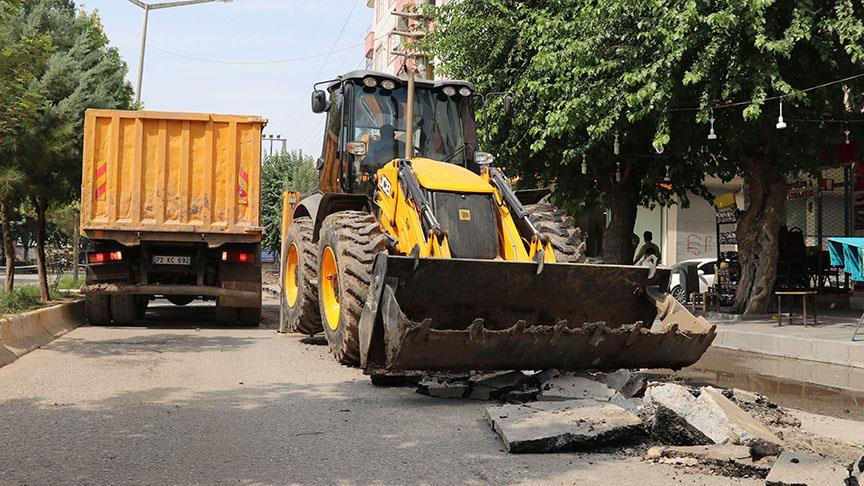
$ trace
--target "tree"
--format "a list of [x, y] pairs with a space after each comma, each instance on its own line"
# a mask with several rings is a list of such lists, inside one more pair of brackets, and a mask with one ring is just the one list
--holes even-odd
[[124, 79], [128, 68], [116, 49], [110, 46], [97, 14], [77, 11], [72, 0], [37, 0], [26, 4], [18, 15], [19, 37], [24, 37], [42, 34], [49, 36], [53, 47], [51, 55], [42, 63], [30, 67], [36, 74], [35, 84], [49, 102], [36, 121], [36, 129], [23, 138], [16, 154], [21, 162], [26, 164], [29, 183], [28, 195], [36, 216], [36, 256], [42, 300], [49, 300], [47, 280], [45, 248], [46, 234], [46, 213], [52, 205], [63, 204], [75, 199], [80, 189], [81, 163], [81, 150], [83, 143], [83, 113], [88, 108], [130, 108], [132, 99], [132, 88]]
[[[514, 2], [465, 0], [432, 11], [437, 26], [425, 43], [426, 50], [440, 59], [446, 75], [471, 80], [481, 92], [510, 92], [516, 96], [515, 111], [512, 116], [503, 116], [498, 102], [489, 104], [493, 108], [479, 117], [485, 119], [500, 160], [524, 179], [541, 184], [555, 184], [555, 198], [561, 205], [579, 211], [602, 205], [611, 210], [611, 220], [604, 238], [603, 259], [609, 263], [631, 263], [635, 249], [631, 240], [638, 205], [688, 203], [688, 192], [702, 189], [702, 172], [685, 153], [668, 152], [670, 123], [659, 102], [669, 105], [688, 94], [675, 70], [660, 70], [653, 61], [659, 47], [657, 40], [644, 33], [652, 27], [645, 17], [651, 8], [641, 1], [602, 1], [596, 2], [519, 0]], [[670, 97], [663, 101], [649, 88], [661, 86]], [[657, 182], [670, 182], [672, 190], [662, 188]]]
[[[747, 2], [718, 0], [657, 2], [626, 0], [515, 2], [467, 0], [434, 11], [437, 27], [426, 47], [443, 62], [445, 72], [474, 81], [482, 91], [512, 91], [518, 100], [515, 116], [505, 118], [488, 112], [493, 139], [500, 145], [501, 158], [525, 178], [556, 183], [556, 196], [567, 204], [580, 206], [603, 204], [612, 210], [604, 254], [607, 261], [624, 263], [631, 254], [629, 243], [637, 204], [670, 203], [672, 194], [657, 189], [656, 179], [668, 177], [680, 202], [686, 203], [687, 190], [699, 190], [705, 172], [727, 178], [742, 174], [749, 188], [749, 205], [738, 225], [739, 255], [742, 271], [734, 310], [749, 313], [765, 313], [776, 275], [778, 230], [784, 219], [785, 173], [812, 168], [820, 157], [813, 131], [797, 125], [778, 133], [774, 108], [765, 114], [765, 104], [785, 95], [786, 109], [803, 118], [849, 117], [851, 106], [860, 106], [861, 83], [830, 86], [805, 92], [801, 89], [861, 73], [864, 56], [864, 7], [852, 0]], [[725, 131], [717, 144], [704, 139], [712, 107]], [[618, 132], [620, 155], [614, 157], [614, 132]], [[589, 176], [581, 175], [580, 164], [584, 155]]]
[[[852, 106], [860, 114], [862, 86], [860, 82], [839, 83], [808, 90], [833, 81], [861, 74], [864, 62], [864, 7], [858, 2], [839, 0], [818, 2], [788, 0], [771, 2], [725, 2], [683, 3], [672, 10], [655, 4], [653, 18], [665, 42], [675, 42], [682, 54], [677, 62], [684, 67], [684, 85], [697, 92], [698, 110], [683, 113], [682, 124], [705, 122], [713, 105], [723, 134], [711, 151], [717, 155], [711, 171], [727, 178], [740, 173], [747, 184], [749, 203], [740, 220], [737, 229], [739, 259], [742, 270], [733, 310], [750, 314], [766, 313], [776, 279], [779, 229], [785, 222], [786, 174], [812, 169], [825, 163], [822, 156], [828, 137], [817, 125], [796, 123], [794, 119], [843, 119], [853, 117]], [[786, 129], [778, 130], [779, 96], [785, 103], [785, 115], [790, 121]], [[671, 134], [689, 145], [693, 141]]]
[[314, 165], [314, 159], [300, 151], [290, 151], [271, 155], [266, 155], [262, 164], [262, 184], [261, 195], [262, 218], [265, 229], [265, 234], [262, 247], [276, 252], [280, 247], [283, 195], [284, 191], [297, 192], [304, 194], [313, 191], [318, 185], [318, 175]]
[[15, 262], [15, 247], [10, 224], [11, 214], [17, 198], [26, 184], [26, 179], [23, 171], [13, 158], [13, 154], [18, 148], [20, 139], [33, 129], [46, 103], [43, 92], [35, 82], [35, 74], [31, 66], [42, 64], [48, 56], [50, 45], [49, 37], [40, 33], [22, 35], [16, 34], [16, 23], [22, 7], [21, 1], [0, 1], [0, 216], [6, 272], [4, 288], [7, 292], [12, 290], [14, 284]]

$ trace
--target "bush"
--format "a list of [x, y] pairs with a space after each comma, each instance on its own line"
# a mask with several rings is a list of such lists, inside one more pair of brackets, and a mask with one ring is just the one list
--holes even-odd
[[43, 304], [40, 300], [40, 292], [38, 286], [34, 285], [28, 285], [14, 288], [11, 292], [0, 291], [0, 314], [10, 314], [22, 312], [42, 306]]
[[85, 279], [83, 275], [79, 276], [77, 283], [72, 279], [74, 278], [70, 275], [64, 275], [60, 278], [56, 288], [59, 289], [80, 289], [84, 283]]

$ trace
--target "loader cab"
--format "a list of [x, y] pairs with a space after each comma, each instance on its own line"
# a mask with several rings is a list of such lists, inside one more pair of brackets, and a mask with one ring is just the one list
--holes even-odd
[[[319, 162], [320, 187], [323, 192], [371, 194], [374, 188], [374, 175], [378, 169], [394, 159], [404, 157], [406, 134], [407, 81], [388, 74], [366, 71], [356, 71], [343, 76], [329, 85], [326, 90], [313, 93], [313, 111], [328, 113], [321, 158]], [[415, 84], [414, 121], [414, 156], [452, 163], [479, 172], [479, 168], [473, 163], [477, 145], [476, 127], [472, 105], [473, 87], [465, 81], [438, 81], [418, 80]]]

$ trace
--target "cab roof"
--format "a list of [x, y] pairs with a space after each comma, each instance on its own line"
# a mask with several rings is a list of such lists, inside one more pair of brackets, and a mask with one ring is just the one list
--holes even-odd
[[[379, 80], [390, 79], [402, 85], [407, 84], [407, 78], [401, 77], [386, 73], [368, 70], [354, 70], [340, 76], [333, 81], [329, 83], [327, 89], [331, 91], [345, 81], [352, 80], [361, 80], [367, 77], [373, 77]], [[437, 80], [415, 79], [416, 87], [431, 89], [447, 86], [461, 87], [463, 86], [467, 87], [473, 91], [475, 91], [473, 84], [462, 80]]]

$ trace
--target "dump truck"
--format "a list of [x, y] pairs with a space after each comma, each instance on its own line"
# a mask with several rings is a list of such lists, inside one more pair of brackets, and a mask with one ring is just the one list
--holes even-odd
[[261, 135], [266, 119], [250, 116], [90, 109], [85, 114], [80, 224], [81, 235], [88, 239], [86, 283], [81, 290], [85, 295], [87, 318], [92, 325], [129, 324], [143, 316], [149, 301], [160, 296], [181, 307], [195, 300], [216, 300], [216, 316], [222, 322], [256, 326], [260, 322], [261, 294], [260, 244], [263, 232], [260, 222], [260, 179]]
[[702, 318], [694, 317], [668, 293], [669, 270], [635, 266], [587, 264], [579, 251], [581, 234], [567, 214], [545, 201], [546, 190], [514, 190], [492, 155], [479, 151], [473, 109], [474, 87], [465, 81], [407, 79], [372, 71], [353, 71], [313, 89], [312, 111], [327, 114], [318, 191], [308, 195], [284, 195], [280, 332], [324, 333], [334, 358], [345, 365], [358, 365], [373, 376], [429, 371], [654, 368], [681, 368], [697, 361], [715, 338], [715, 328]]

